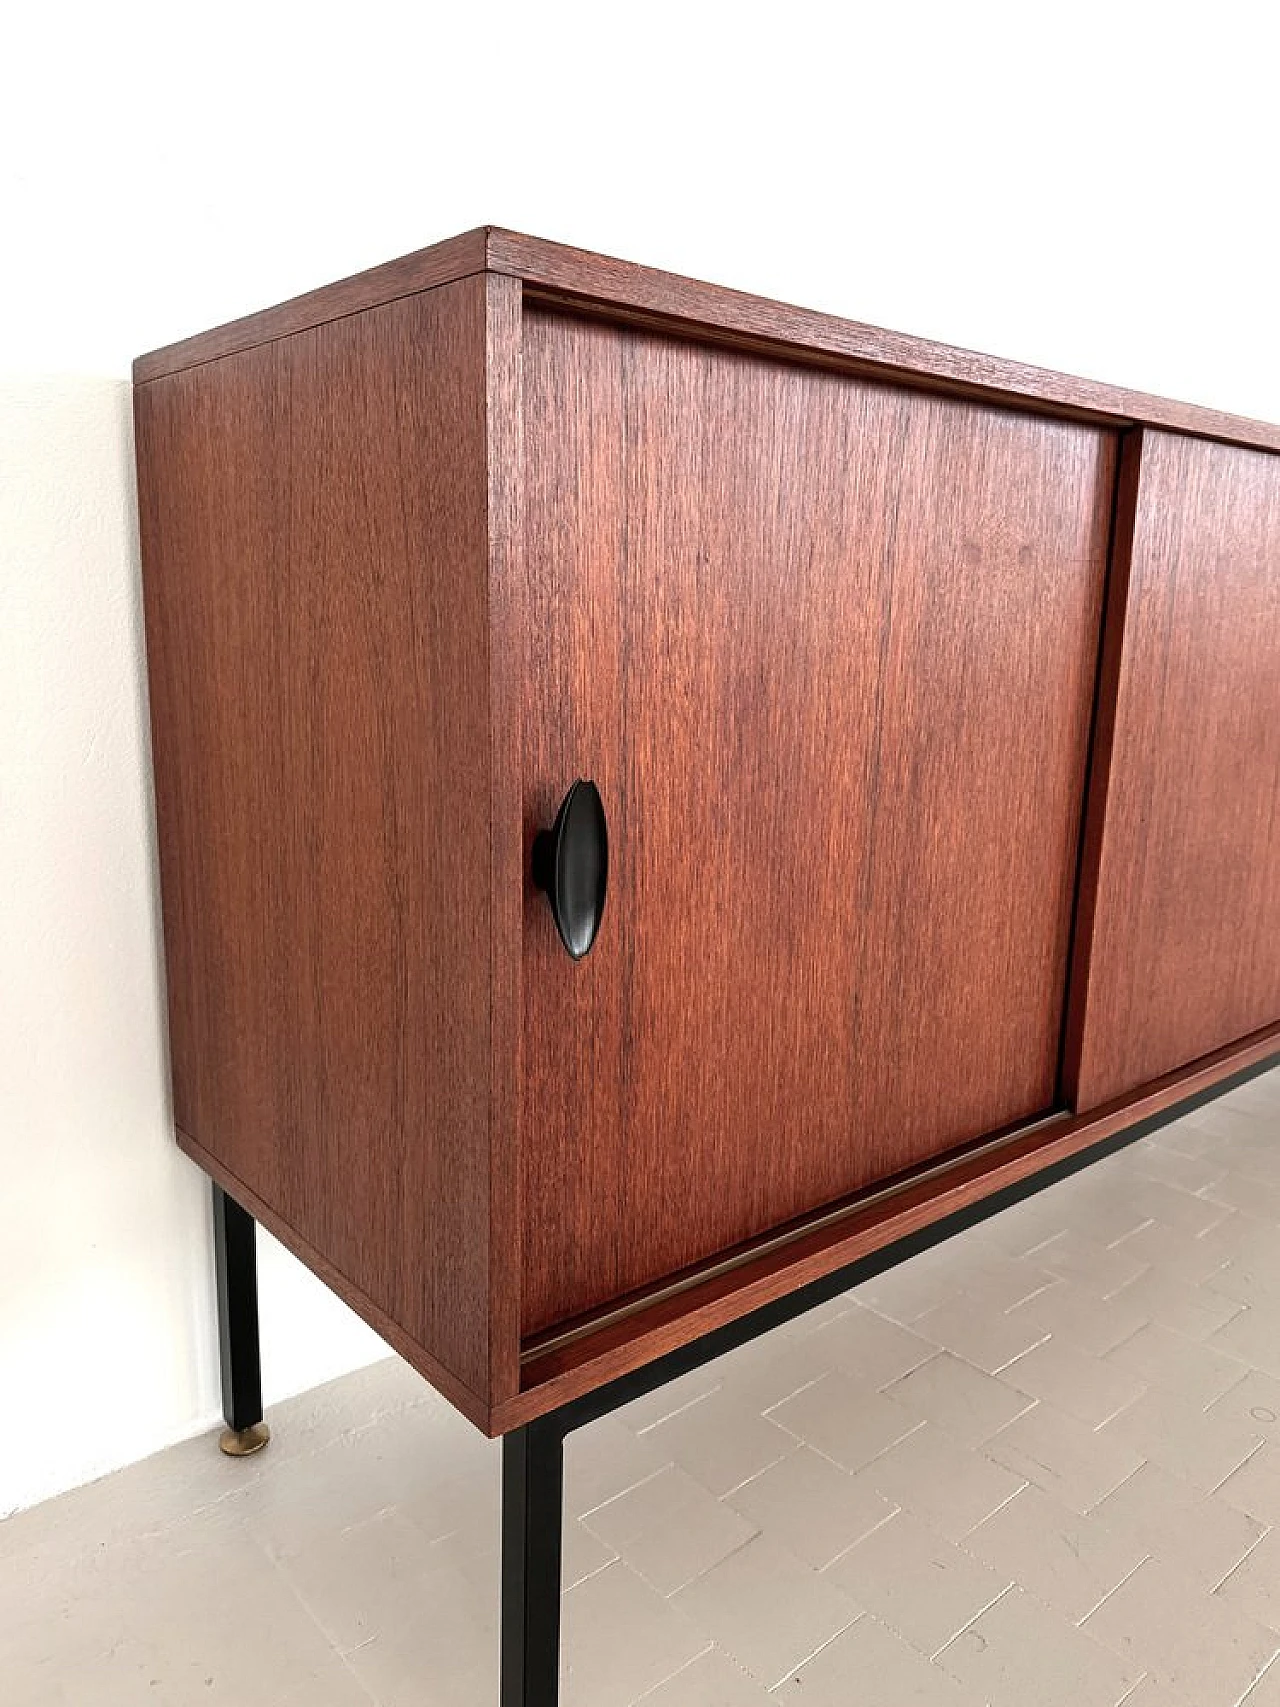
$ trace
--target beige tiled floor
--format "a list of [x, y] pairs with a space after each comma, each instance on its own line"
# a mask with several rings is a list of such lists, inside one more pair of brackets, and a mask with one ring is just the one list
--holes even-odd
[[[1280, 1704], [1280, 1377], [1280, 1074], [1275, 1074], [571, 1438], [568, 1452], [564, 1654], [566, 1707], [846, 1707], [1230, 1707]], [[394, 1359], [277, 1409], [269, 1453], [237, 1464], [198, 1440], [0, 1525], [0, 1699], [6, 1707], [411, 1707], [497, 1707], [499, 1455]]]

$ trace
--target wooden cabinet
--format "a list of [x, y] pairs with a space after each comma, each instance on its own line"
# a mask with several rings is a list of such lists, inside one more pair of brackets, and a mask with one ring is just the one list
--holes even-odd
[[[177, 1128], [181, 1144], [483, 1427], [498, 1433], [1280, 1048], [1279, 431], [837, 321], [487, 229], [139, 361], [137, 417], [145, 592]], [[609, 896], [592, 952], [571, 959], [532, 876], [534, 842], [577, 777], [598, 786], [608, 832]]]

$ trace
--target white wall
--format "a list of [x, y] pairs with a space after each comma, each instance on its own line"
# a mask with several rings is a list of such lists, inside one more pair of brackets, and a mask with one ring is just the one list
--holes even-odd
[[[209, 1425], [217, 1411], [206, 1191], [168, 1138], [128, 419], [127, 364], [140, 351], [484, 221], [499, 222], [907, 330], [1278, 420], [1276, 28], [1273, 5], [925, 4], [734, 6], [400, 5], [63, 3], [7, 13], [0, 51], [0, 1254], [0, 1514]], [[271, 1395], [313, 1383], [378, 1353], [379, 1343], [273, 1246], [263, 1259], [264, 1351]]]

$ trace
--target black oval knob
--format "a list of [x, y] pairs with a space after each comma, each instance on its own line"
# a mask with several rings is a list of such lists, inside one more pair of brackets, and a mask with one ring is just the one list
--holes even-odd
[[577, 961], [587, 954], [596, 939], [605, 905], [608, 869], [607, 825], [602, 799], [593, 781], [577, 779], [564, 797], [551, 830], [538, 833], [533, 844], [533, 878], [537, 887], [547, 893], [558, 935], [570, 956]]

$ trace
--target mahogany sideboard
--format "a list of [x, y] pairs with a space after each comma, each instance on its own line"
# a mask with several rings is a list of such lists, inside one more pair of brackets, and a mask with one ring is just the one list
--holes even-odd
[[[225, 1352], [232, 1362], [252, 1275], [224, 1217], [262, 1220], [484, 1431], [505, 1434], [650, 1379], [857, 1271], [989, 1209], [1277, 1057], [1280, 1047], [1280, 429], [942, 346], [487, 227], [139, 359], [135, 371], [142, 550], [175, 1109], [179, 1143], [219, 1185]], [[537, 1527], [528, 1490], [534, 1459], [511, 1457], [507, 1493], [524, 1511], [508, 1588], [528, 1601]], [[510, 1659], [507, 1701], [551, 1700], [525, 1652]]]

